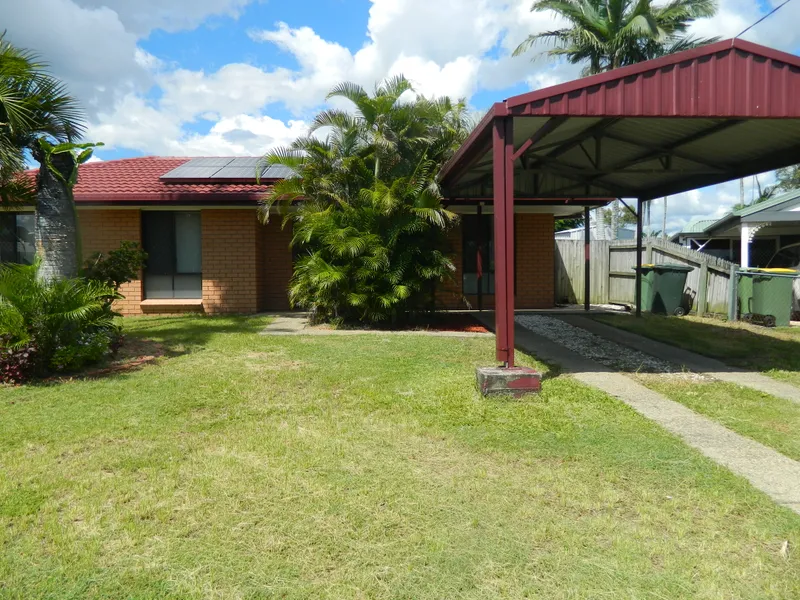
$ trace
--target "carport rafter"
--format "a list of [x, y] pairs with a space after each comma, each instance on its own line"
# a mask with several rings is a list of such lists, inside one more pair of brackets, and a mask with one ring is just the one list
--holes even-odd
[[529, 148], [542, 140], [555, 131], [567, 121], [567, 117], [562, 116], [560, 117], [552, 117], [527, 140], [512, 154], [512, 160], [516, 160], [524, 155]]
[[[723, 121], [703, 130], [684, 137], [670, 144], [657, 148], [650, 149], [645, 153], [634, 158], [623, 161], [604, 170], [599, 174], [591, 176], [587, 179], [580, 182], [584, 185], [588, 183], [600, 187], [599, 181], [605, 177], [618, 173], [634, 165], [652, 161], [658, 159], [669, 159], [675, 151], [684, 146], [701, 140], [715, 134], [745, 122], [744, 120]], [[555, 195], [578, 186], [570, 186], [556, 190]], [[720, 174], [728, 175], [732, 171], [720, 168]], [[608, 135], [609, 139], [619, 139], [612, 135]], [[664, 171], [669, 171], [668, 165], [661, 164], [665, 166]], [[647, 147], [643, 144], [631, 143], [643, 147]], [[688, 157], [686, 160], [695, 160]], [[736, 178], [732, 175], [729, 179]], [[695, 161], [701, 165], [701, 161]]]
[[[751, 176], [778, 168], [800, 163], [800, 144], [787, 149], [784, 148], [755, 160], [749, 160], [733, 166], [729, 172], [730, 180]], [[688, 189], [696, 189], [719, 183], [713, 176], [699, 176], [683, 181], [684, 185], [668, 184], [648, 191], [647, 195], [643, 196], [647, 200], [654, 199], [682, 192]], [[685, 185], [693, 186], [687, 189]]]
[[[537, 161], [543, 161], [547, 159], [555, 159], [591, 138], [601, 136], [608, 129], [614, 126], [621, 119], [617, 118], [608, 118], [594, 124], [575, 136], [549, 146], [556, 148], [545, 155], [533, 153], [531, 157]], [[536, 152], [542, 151], [545, 147], [536, 148]]]

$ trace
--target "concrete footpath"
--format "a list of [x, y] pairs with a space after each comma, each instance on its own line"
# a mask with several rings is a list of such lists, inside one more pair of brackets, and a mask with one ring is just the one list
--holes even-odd
[[578, 315], [554, 315], [555, 318], [621, 345], [629, 347], [697, 373], [701, 373], [719, 380], [746, 387], [800, 404], [800, 388], [776, 380], [756, 372], [746, 371], [728, 366], [717, 360], [710, 358], [598, 322], [590, 318]]
[[[694, 412], [682, 405], [652, 391], [628, 377], [580, 355], [517, 324], [515, 331], [517, 347], [547, 363], [558, 365], [564, 371], [583, 383], [597, 388], [618, 399], [680, 438], [686, 443], [714, 461], [746, 479], [756, 488], [767, 494], [776, 502], [800, 514], [800, 463], [789, 458], [759, 443], [739, 435], [716, 422]], [[480, 318], [489, 325], [490, 319]]]

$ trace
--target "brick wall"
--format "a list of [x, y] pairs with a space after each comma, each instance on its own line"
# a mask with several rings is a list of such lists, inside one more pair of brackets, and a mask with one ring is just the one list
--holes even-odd
[[[516, 271], [516, 308], [552, 308], [555, 302], [554, 261], [554, 217], [550, 214], [515, 214]], [[462, 309], [467, 307], [462, 298], [462, 282], [463, 248], [461, 226], [450, 232], [448, 239], [450, 251], [457, 268], [453, 283], [441, 285], [437, 292], [437, 307], [447, 309]], [[483, 308], [488, 309], [494, 308], [494, 295], [484, 294], [483, 299]], [[478, 295], [470, 295], [465, 298], [474, 310], [478, 308]]]
[[201, 211], [202, 233], [203, 306], [206, 313], [210, 314], [233, 313], [256, 313], [258, 308], [257, 236], [261, 226], [257, 220], [257, 211], [250, 209], [209, 209]]
[[456, 268], [451, 280], [438, 284], [435, 295], [436, 307], [442, 309], [461, 309], [466, 308], [462, 298], [463, 278], [462, 279], [463, 267], [463, 262], [462, 255], [463, 251], [462, 232], [461, 224], [460, 223], [448, 232], [446, 254], [450, 256]]
[[[289, 228], [281, 229], [280, 219], [273, 219], [266, 226], [258, 223], [256, 210], [248, 209], [213, 210], [201, 210], [202, 223], [203, 308], [208, 314], [231, 313], [253, 313], [262, 310], [287, 310], [289, 306], [287, 288], [293, 271]], [[516, 304], [518, 308], [548, 308], [554, 305], [554, 220], [552, 215], [538, 214], [516, 214]], [[118, 247], [122, 241], [141, 242], [141, 219], [140, 210], [82, 209], [80, 215], [84, 257], [96, 251], [106, 252]], [[437, 307], [452, 309], [466, 308], [462, 298], [462, 227], [456, 226], [448, 235], [448, 246], [456, 267], [452, 282], [439, 285], [436, 295]], [[121, 292], [127, 297], [115, 307], [125, 315], [141, 314], [142, 282], [138, 280], [123, 286]], [[491, 308], [495, 299], [492, 295], [484, 295], [484, 308]], [[467, 300], [477, 309], [477, 296], [470, 296]]]
[[260, 234], [261, 238], [259, 255], [262, 261], [261, 294], [261, 302], [259, 306], [261, 310], [289, 310], [288, 287], [290, 279], [293, 273], [293, 263], [290, 245], [292, 234], [291, 224], [282, 229], [281, 224], [282, 219], [278, 217], [272, 217], [268, 224], [261, 226]]
[[555, 253], [554, 230], [554, 218], [552, 214], [517, 214], [515, 238], [516, 244], [516, 308], [552, 308], [555, 303], [555, 292], [554, 257]]
[[[126, 210], [108, 209], [84, 209], [79, 211], [79, 226], [81, 231], [83, 259], [96, 252], [107, 252], [118, 248], [123, 240], [141, 243], [141, 218], [139, 209]], [[123, 285], [119, 291], [126, 297], [115, 304], [115, 309], [125, 315], [141, 314], [142, 285], [141, 276], [138, 280]]]

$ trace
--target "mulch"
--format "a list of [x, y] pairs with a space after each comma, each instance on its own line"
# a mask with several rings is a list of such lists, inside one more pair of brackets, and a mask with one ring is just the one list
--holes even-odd
[[[381, 324], [374, 326], [344, 325], [339, 329], [350, 330], [395, 331], [421, 331], [467, 333], [489, 333], [491, 332], [471, 315], [466, 313], [436, 313], [428, 315], [418, 315], [408, 322], [397, 324]], [[330, 329], [329, 325], [324, 324], [313, 326], [318, 329]]]

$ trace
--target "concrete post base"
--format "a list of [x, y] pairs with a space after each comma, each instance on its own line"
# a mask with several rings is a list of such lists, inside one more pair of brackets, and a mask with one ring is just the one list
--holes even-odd
[[501, 367], [479, 367], [476, 372], [478, 388], [484, 396], [510, 394], [517, 398], [529, 393], [535, 393], [541, 391], [541, 374], [534, 370], [526, 367], [505, 368]]

